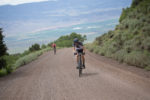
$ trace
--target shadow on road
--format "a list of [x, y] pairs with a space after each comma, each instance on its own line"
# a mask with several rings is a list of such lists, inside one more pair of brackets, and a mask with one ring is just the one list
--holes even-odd
[[82, 76], [83, 77], [94, 76], [99, 74], [97, 73], [83, 73]]

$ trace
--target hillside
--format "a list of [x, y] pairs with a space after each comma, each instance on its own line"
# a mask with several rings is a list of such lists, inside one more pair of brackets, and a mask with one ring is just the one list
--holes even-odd
[[99, 54], [103, 56], [110, 57], [119, 61], [120, 62], [124, 62], [130, 65], [132, 65], [150, 70], [150, 0], [133, 0], [133, 1], [130, 8], [123, 9], [122, 13], [119, 20], [119, 23], [114, 30], [110, 31], [107, 33], [106, 33], [101, 36], [97, 37], [93, 43], [89, 44], [87, 44], [87, 48], [91, 51], [95, 53]]

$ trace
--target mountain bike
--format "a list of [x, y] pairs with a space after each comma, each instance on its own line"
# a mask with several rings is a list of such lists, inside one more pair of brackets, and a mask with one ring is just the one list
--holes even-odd
[[78, 65], [79, 69], [78, 67], [79, 71], [79, 77], [83, 76], [82, 75], [82, 70], [84, 69], [83, 66], [82, 55], [84, 55], [84, 53], [78, 53], [78, 58], [79, 56], [78, 61]]
[[54, 49], [54, 54], [56, 54], [56, 47], [52, 48]]

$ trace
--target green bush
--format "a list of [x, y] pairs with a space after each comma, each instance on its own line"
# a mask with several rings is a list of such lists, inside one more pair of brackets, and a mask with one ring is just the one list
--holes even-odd
[[150, 66], [145, 67], [146, 70], [149, 71], [150, 71]]
[[43, 49], [47, 48], [46, 47], [46, 45], [44, 44], [40, 47]]
[[148, 66], [150, 63], [149, 59], [147, 58], [150, 58], [150, 57], [149, 57], [142, 52], [140, 51], [134, 51], [130, 53], [126, 55], [125, 54], [124, 62], [128, 63], [128, 64], [143, 68], [146, 66]]
[[145, 48], [143, 49], [150, 51], [150, 37], [145, 38], [142, 42], [141, 45], [141, 46]]
[[31, 53], [31, 51], [29, 50], [27, 50], [23, 52], [20, 56], [21, 57], [22, 57]]
[[124, 62], [125, 55], [127, 55], [127, 54], [126, 50], [122, 49], [123, 50], [120, 50], [113, 54], [112, 57], [120, 62]]
[[40, 50], [40, 45], [36, 43], [34, 44], [30, 47], [29, 46], [29, 51], [31, 51], [31, 52]]
[[12, 73], [14, 70], [14, 69], [13, 65], [7, 65], [6, 69], [8, 74]]
[[[78, 38], [80, 40], [78, 41], [84, 42], [85, 39], [86, 41], [86, 35], [82, 36], [81, 34], [78, 34], [74, 32], [69, 35], [62, 36], [55, 41], [53, 42], [56, 43], [57, 46], [60, 47], [72, 47], [73, 42], [74, 38]], [[51, 44], [51, 43], [50, 42], [50, 44]]]
[[132, 5], [132, 7], [136, 7], [137, 5], [143, 1], [144, 0], [133, 0]]
[[93, 51], [94, 53], [99, 54], [100, 48], [99, 46], [94, 46]]
[[0, 69], [0, 77], [3, 76], [7, 75], [7, 71], [4, 67], [3, 69]]
[[43, 53], [40, 51], [36, 51], [38, 52], [35, 52], [25, 56], [18, 59], [15, 64], [15, 68], [19, 67], [28, 63], [34, 60], [40, 55]]
[[150, 25], [146, 25], [148, 26], [144, 26], [142, 29], [142, 33], [144, 37], [149, 37], [150, 35]]
[[15, 69], [21, 66], [29, 63], [34, 60], [39, 56], [45, 52], [51, 50], [50, 48], [47, 48], [45, 49], [31, 53], [18, 59], [14, 65]]

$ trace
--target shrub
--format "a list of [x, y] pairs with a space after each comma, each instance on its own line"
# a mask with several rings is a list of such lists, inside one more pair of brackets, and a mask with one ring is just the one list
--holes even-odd
[[150, 71], [150, 65], [144, 68], [147, 69], [145, 70]]
[[146, 26], [145, 25], [142, 29], [142, 33], [144, 37], [146, 37], [150, 36], [150, 25]]
[[43, 53], [40, 51], [39, 52], [35, 52], [20, 58], [16, 61], [15, 66], [16, 68], [26, 64], [34, 60], [40, 55]]
[[150, 62], [148, 58], [150, 57], [146, 57], [148, 56], [143, 53], [144, 52], [138, 51], [134, 51], [130, 53], [126, 55], [125, 54], [125, 58], [124, 61], [129, 64], [132, 65], [143, 68], [148, 65], [150, 64]]
[[121, 22], [126, 18], [128, 14], [127, 13], [132, 9], [128, 8], [124, 9], [123, 7], [122, 12], [122, 13], [120, 17], [119, 22]]
[[93, 51], [94, 53], [98, 54], [100, 50], [100, 47], [98, 46], [94, 46]]
[[13, 65], [7, 65], [6, 69], [8, 74], [12, 73], [14, 69], [13, 70]]
[[47, 48], [45, 49], [31, 53], [18, 59], [14, 65], [15, 69], [21, 66], [29, 63], [34, 60], [43, 53], [50, 50], [50, 48]]
[[133, 0], [132, 5], [132, 7], [136, 7], [141, 1], [144, 1], [142, 0]]
[[112, 55], [112, 57], [120, 62], [124, 62], [124, 58], [126, 54], [127, 56], [127, 54], [126, 50], [122, 49], [118, 51]]
[[150, 37], [148, 37], [143, 40], [141, 45], [145, 48], [143, 49], [150, 51]]
[[29, 50], [27, 50], [23, 52], [20, 56], [21, 57], [22, 57], [31, 53], [31, 51]]
[[43, 49], [47, 48], [46, 47], [46, 45], [44, 44], [40, 47]]
[[31, 51], [31, 52], [40, 50], [40, 45], [36, 43], [37, 44], [35, 44], [30, 47], [29, 46], [29, 51]]
[[0, 77], [3, 76], [7, 75], [7, 71], [4, 67], [3, 69], [0, 69]]
[[94, 45], [92, 44], [86, 44], [85, 47], [91, 52], [95, 51], [94, 50]]

